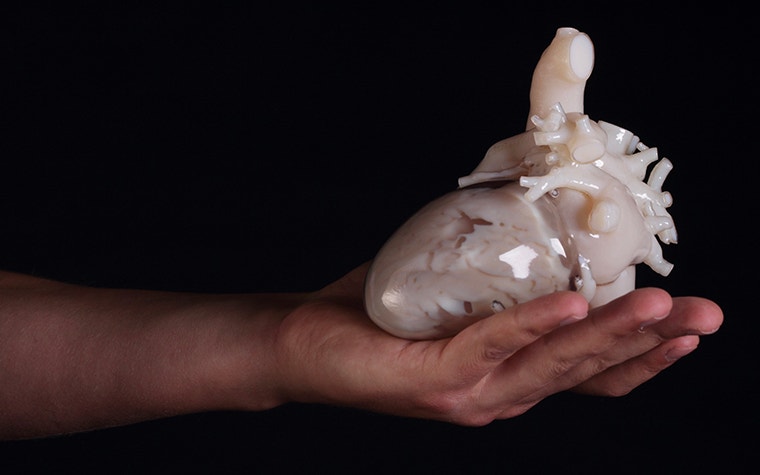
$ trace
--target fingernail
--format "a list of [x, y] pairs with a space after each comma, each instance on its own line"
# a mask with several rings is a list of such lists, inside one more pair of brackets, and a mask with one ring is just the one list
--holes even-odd
[[587, 313], [582, 315], [574, 315], [566, 318], [560, 322], [560, 326], [563, 326], [577, 322], [587, 317]]
[[697, 347], [695, 346], [691, 347], [682, 347], [674, 348], [666, 352], [665, 357], [668, 362], [673, 362], [690, 353]]
[[665, 315], [653, 318], [642, 323], [639, 328], [639, 332], [643, 332], [646, 327], [650, 326], [659, 322], [666, 318], [668, 314]]

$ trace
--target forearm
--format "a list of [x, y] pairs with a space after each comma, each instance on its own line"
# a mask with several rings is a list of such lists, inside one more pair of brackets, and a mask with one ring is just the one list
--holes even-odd
[[200, 411], [231, 409], [266, 409], [280, 403], [272, 358], [272, 337], [283, 315], [294, 306], [298, 296], [230, 295], [210, 295], [128, 290], [96, 289], [36, 280], [4, 273], [0, 285], [0, 438], [31, 437], [99, 428]]

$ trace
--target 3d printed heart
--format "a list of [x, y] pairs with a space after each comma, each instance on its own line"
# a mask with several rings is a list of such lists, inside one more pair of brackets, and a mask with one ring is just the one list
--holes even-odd
[[[459, 188], [425, 206], [398, 229], [383, 246], [372, 263], [365, 285], [365, 306], [370, 317], [380, 327], [397, 336], [415, 339], [439, 338], [453, 335], [469, 324], [505, 308], [559, 290], [577, 290], [595, 307], [635, 289], [635, 265], [645, 263], [661, 275], [668, 275], [673, 266], [664, 259], [658, 239], [664, 243], [676, 243], [677, 237], [673, 221], [666, 209], [672, 204], [672, 196], [661, 188], [673, 164], [667, 159], [658, 160], [657, 149], [644, 146], [632, 132], [603, 121], [594, 122], [583, 111], [584, 88], [594, 64], [594, 48], [588, 36], [573, 28], [560, 28], [535, 67], [530, 94], [530, 110], [527, 131], [494, 144], [471, 174], [459, 179]], [[647, 174], [649, 164], [656, 163]]]

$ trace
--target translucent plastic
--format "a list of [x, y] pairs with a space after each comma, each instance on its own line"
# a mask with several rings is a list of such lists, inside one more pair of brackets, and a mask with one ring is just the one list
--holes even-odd
[[558, 290], [574, 289], [574, 281], [579, 275], [577, 252], [564, 230], [558, 211], [549, 196], [530, 203], [523, 197], [525, 189], [513, 182], [501, 186], [476, 187], [454, 191], [427, 205], [407, 221], [386, 243], [375, 258], [367, 280], [365, 300], [368, 311], [378, 325], [399, 336], [420, 339], [454, 334], [474, 321], [510, 306]]
[[657, 149], [646, 147], [632, 132], [604, 121], [594, 122], [583, 110], [584, 86], [593, 68], [594, 52], [589, 37], [573, 28], [560, 28], [535, 67], [530, 94], [530, 111], [527, 130], [492, 145], [472, 173], [459, 179], [459, 189], [428, 204], [399, 228], [377, 254], [365, 283], [365, 306], [372, 320], [390, 333], [407, 338], [423, 339], [449, 336], [476, 321], [508, 307], [559, 290], [574, 289], [583, 295], [592, 307], [602, 305], [634, 289], [636, 264], [645, 263], [661, 275], [669, 275], [673, 265], [665, 260], [658, 240], [666, 244], [678, 242], [675, 227], [667, 208], [672, 204], [672, 196], [661, 188], [673, 165], [666, 157], [658, 161]]

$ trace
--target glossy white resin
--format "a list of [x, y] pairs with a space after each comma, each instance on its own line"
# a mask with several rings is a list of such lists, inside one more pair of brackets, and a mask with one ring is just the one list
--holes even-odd
[[375, 257], [365, 284], [365, 306], [370, 317], [380, 327], [397, 336], [415, 339], [449, 337], [473, 322], [513, 305], [559, 290], [576, 289], [595, 307], [635, 289], [635, 264], [645, 263], [661, 275], [668, 275], [673, 266], [664, 259], [658, 239], [664, 243], [676, 243], [677, 233], [667, 208], [673, 203], [670, 194], [661, 190], [672, 165], [668, 159], [658, 160], [657, 149], [644, 146], [632, 132], [606, 122], [591, 120], [583, 111], [583, 93], [594, 64], [594, 49], [589, 37], [573, 28], [560, 28], [540, 59], [533, 74], [527, 131], [494, 144], [471, 174], [459, 179], [459, 188], [423, 207], [394, 233]]

